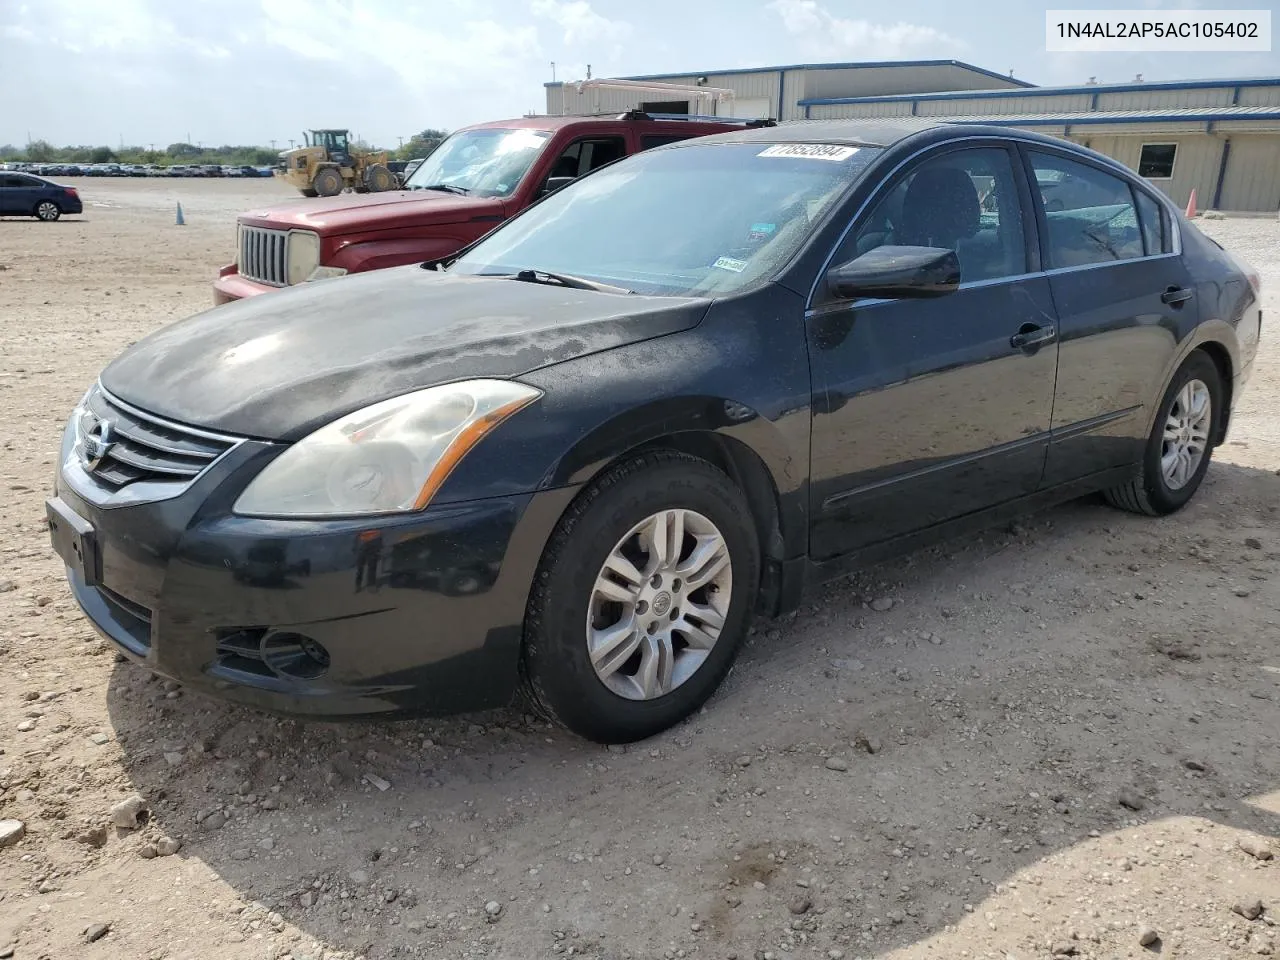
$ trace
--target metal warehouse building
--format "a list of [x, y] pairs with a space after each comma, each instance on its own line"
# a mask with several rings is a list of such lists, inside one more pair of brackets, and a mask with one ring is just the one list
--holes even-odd
[[802, 65], [739, 71], [624, 78], [630, 83], [617, 89], [579, 89], [573, 84], [547, 84], [547, 109], [552, 114], [585, 114], [637, 108], [663, 113], [714, 112], [715, 98], [684, 94], [685, 101], [661, 90], [662, 83], [691, 85], [732, 92], [720, 102], [720, 114], [783, 120], [907, 116], [933, 117], [960, 122], [983, 122], [1035, 130], [1077, 142], [1122, 161], [1160, 188], [1181, 206], [1186, 204], [1194, 188], [1200, 209], [1276, 213], [1280, 208], [1280, 77], [1040, 87], [954, 60], [892, 63]]

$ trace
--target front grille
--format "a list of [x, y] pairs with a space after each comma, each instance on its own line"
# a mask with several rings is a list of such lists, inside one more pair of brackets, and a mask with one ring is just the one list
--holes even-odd
[[235, 438], [223, 437], [164, 421], [125, 404], [98, 387], [90, 392], [76, 425], [76, 451], [86, 472], [97, 481], [114, 490], [139, 481], [188, 482], [198, 476], [220, 456], [236, 444]]
[[289, 236], [289, 231], [241, 225], [240, 230], [239, 272], [241, 276], [267, 285], [278, 286], [287, 286], [287, 252]]

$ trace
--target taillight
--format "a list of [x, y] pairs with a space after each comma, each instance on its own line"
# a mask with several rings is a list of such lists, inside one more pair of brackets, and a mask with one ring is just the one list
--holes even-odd
[[1252, 268], [1247, 268], [1245, 272], [1250, 284], [1255, 292], [1256, 295], [1261, 296], [1261, 280], [1260, 273], [1256, 270]]
[[76, 188], [72, 187], [64, 187], [64, 191], [67, 195], [78, 198], [78, 192]]

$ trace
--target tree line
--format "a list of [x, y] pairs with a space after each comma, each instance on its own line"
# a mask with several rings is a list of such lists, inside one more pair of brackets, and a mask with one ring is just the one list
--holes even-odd
[[[22, 147], [11, 144], [0, 144], [0, 161], [23, 161], [35, 163], [110, 163], [171, 165], [176, 164], [210, 164], [266, 166], [275, 164], [279, 150], [255, 145], [225, 145], [209, 147], [182, 142], [169, 144], [163, 151], [140, 146], [127, 146], [115, 149], [101, 145], [57, 146], [39, 138]], [[447, 131], [429, 128], [411, 136], [401, 147], [386, 150], [391, 159], [408, 160], [426, 156], [447, 136]], [[351, 144], [355, 149], [379, 152], [383, 150], [360, 141]]]

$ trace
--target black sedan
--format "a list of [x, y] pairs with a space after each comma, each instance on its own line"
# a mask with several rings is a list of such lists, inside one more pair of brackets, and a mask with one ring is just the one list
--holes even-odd
[[[95, 626], [130, 658], [200, 690], [277, 712], [327, 717], [464, 710], [506, 704], [516, 693], [581, 735], [608, 742], [642, 739], [690, 715], [724, 678], [753, 616], [794, 610], [806, 588], [883, 554], [1098, 490], [1119, 508], [1155, 516], [1178, 511], [1198, 488], [1251, 370], [1261, 321], [1257, 275], [1199, 232], [1165, 197], [1121, 165], [1060, 140], [1002, 129], [903, 120], [788, 124], [703, 138], [648, 151], [592, 172], [445, 261], [318, 281], [217, 308], [152, 333], [109, 364], [69, 418], [48, 519], [74, 595]], [[1036, 185], [1066, 176], [1089, 184], [1088, 205], [1048, 211]]]
[[83, 212], [82, 202], [75, 187], [61, 185], [32, 174], [0, 171], [0, 216], [14, 216], [33, 217], [46, 222], [56, 221], [64, 214], [79, 214]]

